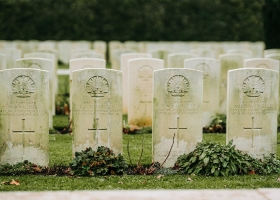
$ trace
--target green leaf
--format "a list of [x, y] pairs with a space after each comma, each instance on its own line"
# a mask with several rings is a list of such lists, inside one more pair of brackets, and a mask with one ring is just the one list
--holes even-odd
[[205, 157], [203, 160], [204, 166], [208, 166], [207, 165], [209, 162], [210, 158], [209, 157]]

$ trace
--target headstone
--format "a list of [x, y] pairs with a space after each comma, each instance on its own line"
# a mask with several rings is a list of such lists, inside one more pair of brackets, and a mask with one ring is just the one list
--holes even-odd
[[38, 43], [38, 48], [41, 49], [56, 49], [56, 42], [54, 41], [49, 40], [47, 41], [43, 41]]
[[121, 67], [122, 75], [123, 81], [122, 79], [123, 99], [123, 114], [127, 114], [128, 98], [128, 62], [130, 59], [143, 58], [150, 58], [152, 57], [151, 54], [141, 53], [126, 53], [121, 55]]
[[90, 41], [80, 40], [82, 41], [77, 41], [73, 42], [72, 40], [71, 49], [78, 49], [82, 48], [87, 49], [91, 49], [91, 43]]
[[212, 59], [216, 58], [216, 52], [214, 50], [210, 49], [193, 49], [189, 51], [191, 52], [189, 53], [195, 54], [199, 57], [208, 58], [214, 58]]
[[71, 52], [71, 59], [74, 59], [74, 55], [78, 53], [91, 52], [96, 53], [96, 51], [90, 49], [84, 48], [79, 48], [75, 49], [72, 49]]
[[[173, 167], [177, 159], [181, 155], [186, 154], [194, 150], [198, 142], [202, 142], [202, 112], [203, 90], [203, 72], [198, 70], [188, 69], [179, 69], [170, 69], [158, 70], [154, 72], [153, 101], [153, 161], [158, 162], [162, 164], [166, 158], [167, 159], [163, 166], [166, 167]], [[168, 158], [167, 158], [169, 151], [171, 152]]]
[[139, 42], [133, 41], [125, 41], [124, 44], [125, 48], [128, 49], [132, 49], [136, 51], [137, 53], [139, 50], [138, 46], [139, 48], [138, 43]]
[[87, 51], [83, 52], [77, 53], [72, 54], [71, 59], [84, 58], [93, 58], [104, 59], [104, 54], [97, 53], [94, 51]]
[[244, 54], [250, 57], [251, 58], [253, 54], [252, 51], [253, 50], [245, 49], [230, 49], [226, 51], [228, 52], [226, 53], [237, 53]]
[[280, 61], [280, 52], [278, 53], [273, 53], [265, 55], [265, 59], [266, 58], [274, 59]]
[[[53, 78], [51, 81], [51, 84], [50, 89], [51, 87], [53, 91], [49, 94], [52, 94], [52, 101], [51, 101], [53, 106], [52, 107], [52, 115], [55, 115], [55, 102], [56, 96], [58, 93], [58, 77], [56, 71], [56, 64], [55, 66], [56, 59], [54, 54], [53, 53], [41, 52], [31, 52], [33, 53], [24, 54], [24, 58], [41, 58], [48, 59], [53, 61], [52, 64], [54, 66], [50, 67], [54, 70], [52, 70], [52, 74], [49, 76]], [[43, 69], [48, 71], [49, 67]]]
[[261, 159], [265, 156], [269, 156], [271, 153], [276, 154], [277, 138], [277, 118], [279, 91], [278, 93], [279, 87], [278, 74], [276, 71], [265, 69], [253, 69], [245, 68], [243, 69], [238, 69], [229, 71], [228, 90], [227, 122], [227, 132], [226, 141], [227, 143], [232, 140], [236, 148], [256, 158]]
[[21, 52], [21, 50], [20, 49], [12, 48], [7, 48], [3, 49], [0, 49], [0, 53], [6, 55], [6, 69], [15, 68], [16, 64], [16, 60], [21, 58], [22, 57]]
[[60, 62], [66, 65], [67, 64], [69, 64], [70, 57], [71, 41], [66, 41], [66, 40], [64, 41], [60, 41], [57, 43], [58, 53], [58, 58], [59, 62]]
[[73, 107], [72, 111], [73, 123], [73, 156], [75, 151], [82, 151], [89, 147], [91, 147], [96, 150], [98, 146], [105, 146], [110, 148], [117, 154], [122, 153], [122, 79], [120, 71], [107, 69], [83, 69], [81, 70], [73, 71], [73, 80], [72, 84], [73, 98]]
[[2, 70], [6, 69], [6, 55], [1, 53], [0, 53], [0, 70]]
[[0, 141], [1, 145], [0, 152], [0, 163], [4, 164], [8, 163], [13, 164], [27, 160], [33, 163], [43, 166], [48, 166], [49, 160], [49, 152], [48, 148], [49, 140], [48, 113], [48, 91], [49, 81], [48, 72], [46, 71], [35, 69], [8, 69], [0, 71], [0, 86], [2, 94], [0, 97], [0, 120], [1, 124], [0, 129]]
[[153, 49], [148, 52], [153, 55], [151, 56], [154, 58], [156, 58], [164, 60], [164, 68], [167, 68], [168, 66], [168, 55], [173, 53], [173, 50], [169, 49]]
[[130, 126], [141, 127], [148, 127], [152, 125], [152, 97], [153, 75], [153, 70], [164, 69], [164, 61], [160, 59], [150, 58], [139, 58], [137, 59], [132, 59], [128, 61], [128, 123]]
[[202, 123], [203, 127], [209, 126], [212, 121], [215, 117], [218, 112], [219, 114], [219, 98], [220, 70], [220, 61], [216, 59], [206, 58], [191, 58], [193, 59], [189, 59], [185, 60], [184, 65], [185, 68], [195, 69], [198, 70], [203, 71], [203, 119]]
[[[279, 74], [280, 66], [279, 61], [274, 59], [266, 58], [257, 58], [253, 59], [246, 59], [244, 62], [244, 68], [261, 68], [273, 70], [278, 72]], [[280, 78], [279, 80], [279, 86], [280, 84]], [[274, 54], [270, 54], [268, 55], [272, 55]], [[280, 109], [278, 112], [280, 113]]]
[[[71, 59], [69, 64], [69, 68], [70, 72], [69, 77], [70, 97], [69, 95], [70, 106], [70, 110], [72, 110], [72, 93], [73, 95], [72, 88], [72, 82], [73, 76], [72, 72], [76, 70], [84, 69], [97, 68], [101, 68], [105, 69], [106, 67], [106, 61], [102, 59], [86, 58], [81, 58], [77, 59]], [[72, 116], [70, 113], [70, 118], [72, 118]]]
[[243, 64], [244, 60], [249, 58], [250, 57], [244, 54], [230, 53], [226, 54], [223, 54], [219, 56], [221, 72], [220, 70], [220, 113], [222, 114], [226, 114], [227, 96], [227, 81], [228, 71], [231, 70], [239, 68], [243, 68]]
[[113, 69], [120, 70], [120, 65], [121, 55], [127, 53], [134, 53], [137, 51], [130, 49], [116, 49], [112, 50], [111, 64], [111, 68]]
[[42, 70], [50, 72], [49, 73], [48, 78], [49, 76], [49, 91], [48, 95], [49, 111], [49, 127], [52, 128], [53, 126], [53, 117], [52, 119], [54, 107], [55, 105], [53, 101], [54, 97], [54, 92], [53, 85], [54, 79], [53, 74], [54, 76], [53, 62], [52, 60], [40, 58], [25, 58], [17, 60], [17, 68], [30, 68]]
[[270, 54], [280, 53], [280, 49], [267, 49], [265, 50], [264, 51], [264, 55], [265, 57]]
[[192, 58], [199, 57], [195, 54], [187, 53], [176, 53], [172, 54], [169, 54], [168, 57], [168, 68], [184, 68], [184, 60]]
[[104, 59], [106, 55], [106, 52], [107, 46], [105, 41], [94, 41], [93, 44], [93, 48], [96, 52], [104, 55]]
[[123, 43], [122, 42], [113, 40], [114, 41], [110, 41], [108, 44], [109, 54], [109, 62], [112, 63], [112, 56], [113, 58], [112, 54], [113, 50], [118, 49], [124, 49], [125, 47]]

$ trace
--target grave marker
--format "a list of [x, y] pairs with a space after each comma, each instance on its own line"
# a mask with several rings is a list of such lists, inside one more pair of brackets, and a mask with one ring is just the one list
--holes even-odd
[[110, 148], [117, 154], [122, 152], [122, 88], [121, 90], [122, 82], [121, 72], [116, 70], [102, 69], [84, 69], [73, 71], [72, 94], [72, 102], [73, 136], [74, 134], [73, 143], [73, 156], [75, 151], [80, 151], [84, 150], [88, 147], [91, 147], [96, 150], [98, 146], [105, 146]]
[[276, 154], [277, 138], [277, 115], [279, 99], [279, 91], [278, 73], [274, 70], [251, 68], [242, 68], [244, 69], [229, 70], [228, 89], [227, 123], [227, 131], [226, 142], [233, 140], [233, 144], [236, 145], [236, 148], [258, 159], [263, 159], [263, 156], [268, 156], [272, 153]]
[[186, 53], [176, 53], [172, 54], [169, 54], [168, 57], [168, 68], [184, 68], [184, 60], [193, 58], [198, 57], [196, 54]]
[[49, 130], [48, 126], [49, 114], [48, 107], [49, 81], [48, 72], [46, 71], [35, 69], [20, 69], [8, 69], [0, 71], [0, 89], [2, 93], [0, 96], [0, 120], [1, 124], [0, 129], [0, 142], [2, 147], [0, 150], [0, 163], [4, 164], [8, 163], [13, 164], [27, 160], [33, 163], [43, 166], [48, 166], [49, 160], [48, 144], [49, 140]]
[[6, 69], [6, 55], [1, 53], [0, 53], [0, 70], [2, 70]]
[[154, 74], [153, 99], [153, 161], [156, 162], [163, 163], [170, 151], [170, 154], [163, 167], [172, 167], [180, 155], [191, 152], [195, 148], [197, 143], [202, 141], [202, 112], [203, 90], [203, 72], [198, 70], [188, 69], [185, 68], [181, 69], [174, 69], [155, 70]]

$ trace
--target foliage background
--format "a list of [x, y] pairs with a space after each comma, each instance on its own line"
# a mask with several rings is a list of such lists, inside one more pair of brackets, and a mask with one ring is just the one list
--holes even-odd
[[40, 40], [102, 40], [107, 41], [114, 40], [159, 41], [163, 40], [168, 41], [260, 41], [264, 40], [263, 21], [262, 14], [264, 3], [268, 4], [264, 12], [269, 13], [271, 9], [276, 8], [272, 4], [276, 2], [279, 6], [279, 0], [166, 0], [56, 0], [0, 0], [0, 40], [29, 40], [33, 39]]

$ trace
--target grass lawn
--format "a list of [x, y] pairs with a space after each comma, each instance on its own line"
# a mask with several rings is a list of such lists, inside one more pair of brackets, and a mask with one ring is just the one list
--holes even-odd
[[[14, 176], [0, 176], [0, 182], [8, 181], [14, 179], [19, 180], [20, 184], [19, 186], [0, 184], [0, 191], [35, 191], [58, 190], [95, 190], [128, 189], [226, 189], [224, 188], [238, 189], [249, 188], [247, 189], [262, 188], [280, 188], [280, 181], [276, 181], [280, 177], [280, 173], [276, 175], [263, 176], [257, 175], [231, 176], [227, 177], [213, 177], [197, 176], [175, 175], [165, 175], [160, 178], [156, 175], [145, 176], [145, 175], [104, 176], [94, 177], [79, 177], [57, 176], [30, 175]], [[123, 154], [128, 163], [127, 150], [127, 144], [129, 140], [131, 159], [133, 164], [137, 163], [140, 155], [142, 138], [144, 135], [144, 151], [141, 163], [147, 165], [151, 164], [152, 157], [151, 152], [152, 134], [137, 134], [133, 135], [123, 135]], [[60, 164], [67, 165], [71, 162], [72, 156], [71, 148], [72, 136], [67, 134], [63, 135], [51, 134], [49, 138], [50, 152], [50, 165]], [[225, 145], [225, 134], [204, 134], [203, 139], [206, 141], [215, 141]], [[280, 153], [280, 134], [278, 134], [278, 160]], [[189, 177], [194, 181], [187, 181]]]

